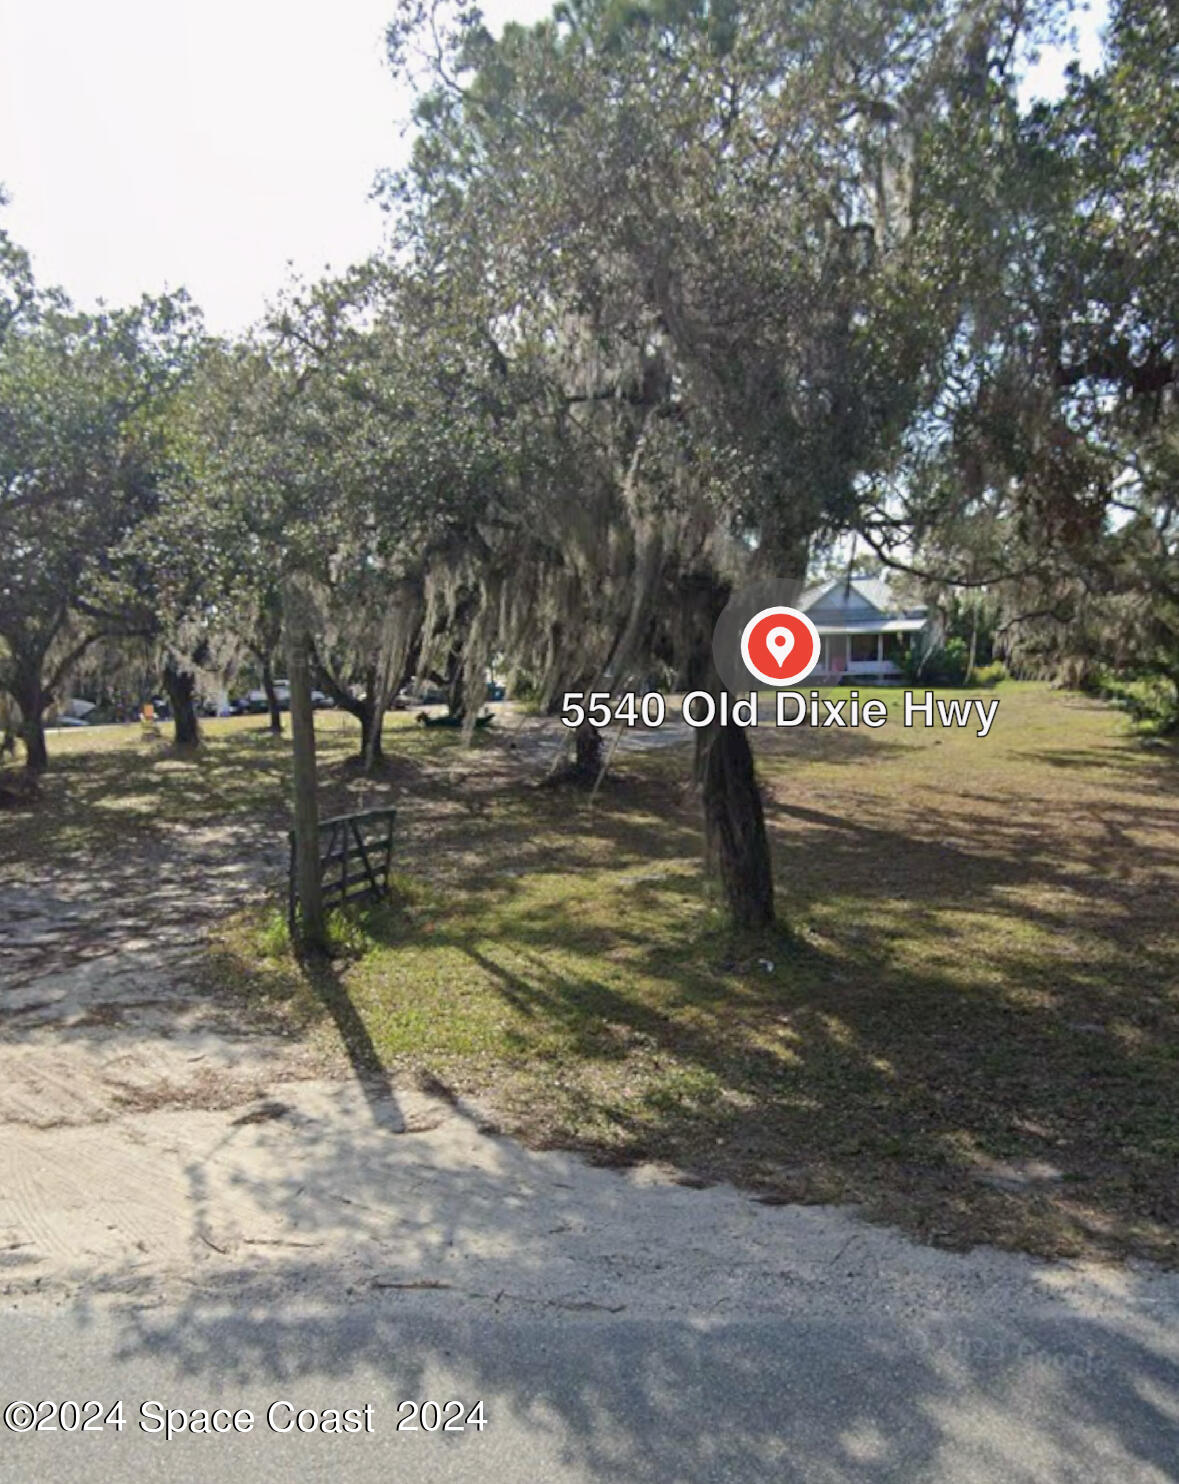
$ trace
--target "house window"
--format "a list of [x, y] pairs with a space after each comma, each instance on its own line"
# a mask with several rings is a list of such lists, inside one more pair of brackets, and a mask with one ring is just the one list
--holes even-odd
[[912, 634], [906, 633], [889, 633], [884, 636], [883, 656], [885, 660], [891, 661], [899, 666], [903, 664], [910, 648]]
[[850, 637], [850, 661], [857, 662], [876, 661], [878, 650], [878, 634], [855, 634]]

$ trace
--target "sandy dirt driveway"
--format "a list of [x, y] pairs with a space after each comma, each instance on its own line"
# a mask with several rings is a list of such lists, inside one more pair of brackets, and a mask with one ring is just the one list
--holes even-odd
[[[0, 871], [0, 1282], [10, 1295], [65, 1287], [123, 1290], [177, 1274], [266, 1271], [282, 1258], [313, 1251], [347, 1262], [376, 1237], [389, 1208], [370, 1199], [409, 1147], [393, 1135], [451, 1129], [455, 1161], [469, 1165], [479, 1117], [417, 1093], [357, 1079], [344, 1055], [329, 1063], [291, 1036], [266, 1031], [237, 1004], [215, 996], [198, 973], [206, 931], [218, 918], [268, 894], [283, 880], [287, 854], [281, 833], [238, 824], [160, 830], [152, 841], [74, 869], [44, 863]], [[482, 758], [483, 788], [553, 761], [569, 738], [551, 722], [510, 716], [493, 759]], [[445, 765], [445, 780], [466, 779], [474, 764], [463, 755]], [[428, 830], [430, 809], [454, 808], [443, 799], [409, 804]], [[683, 740], [675, 729], [628, 741], [629, 747]], [[365, 1208], [380, 1210], [378, 1221], [361, 1217]]]

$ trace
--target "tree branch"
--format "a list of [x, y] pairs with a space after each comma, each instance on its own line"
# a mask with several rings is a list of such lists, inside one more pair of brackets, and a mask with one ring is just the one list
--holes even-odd
[[881, 543], [876, 542], [865, 528], [861, 527], [859, 533], [882, 562], [893, 570], [898, 570], [935, 584], [963, 588], [978, 588], [990, 586], [1000, 582], [1016, 580], [1035, 574], [1041, 570], [1039, 564], [1006, 571], [996, 571], [982, 577], [968, 577], [962, 574], [938, 573], [903, 562], [891, 555]]

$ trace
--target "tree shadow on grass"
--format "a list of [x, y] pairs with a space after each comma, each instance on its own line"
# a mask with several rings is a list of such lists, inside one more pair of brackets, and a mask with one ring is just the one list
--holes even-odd
[[[855, 1200], [869, 1213], [942, 1243], [961, 1246], [980, 1239], [1048, 1254], [1088, 1252], [1178, 1262], [1179, 1196], [1173, 1181], [1179, 1126], [1173, 1047], [1179, 1043], [1179, 947], [1168, 930], [1179, 843], [1162, 832], [1172, 812], [1154, 800], [1127, 805], [1080, 836], [1065, 813], [964, 819], [954, 805], [922, 811], [919, 834], [800, 805], [770, 805], [783, 912], [798, 930], [774, 941], [734, 939], [693, 918], [683, 857], [697, 842], [685, 809], [656, 819], [603, 811], [596, 828], [646, 867], [602, 905], [530, 894], [527, 870], [512, 878], [476, 874], [465, 882], [463, 908], [433, 913], [428, 935], [404, 924], [385, 941], [384, 952], [449, 950], [472, 965], [461, 980], [486, 987], [511, 1011], [504, 1075], [490, 1085], [448, 1052], [423, 1052], [423, 1063], [505, 1100], [511, 1126], [528, 1139], [610, 1161], [666, 1158], [700, 1179], [732, 1178], [772, 1199]], [[574, 880], [582, 858], [572, 842], [563, 869]]]
[[358, 1014], [341, 976], [338, 964], [323, 953], [309, 953], [298, 956], [300, 968], [318, 1003], [330, 1018], [357, 1082], [365, 1096], [374, 1124], [388, 1126], [397, 1131], [400, 1126], [400, 1117], [394, 1088], [384, 1063], [373, 1042], [364, 1019]]
[[[261, 730], [207, 738], [198, 751], [179, 752], [163, 741], [146, 742], [130, 736], [122, 746], [60, 754], [42, 779], [39, 799], [0, 814], [0, 853], [13, 861], [45, 861], [54, 864], [89, 856], [98, 864], [110, 856], [164, 848], [178, 831], [226, 828], [259, 838], [284, 828], [290, 816], [290, 739]], [[320, 801], [325, 812], [345, 812], [362, 800], [371, 805], [420, 789], [431, 755], [416, 738], [391, 749], [379, 774], [371, 777], [357, 772], [351, 754], [351, 738], [321, 737]]]
[[1158, 742], [1148, 745], [1142, 738], [1127, 742], [1083, 749], [1056, 748], [1018, 749], [1012, 755], [1020, 761], [1039, 764], [1073, 773], [1105, 773], [1112, 769], [1122, 774], [1133, 774], [1148, 781], [1149, 786], [1170, 792], [1179, 790], [1179, 744]]

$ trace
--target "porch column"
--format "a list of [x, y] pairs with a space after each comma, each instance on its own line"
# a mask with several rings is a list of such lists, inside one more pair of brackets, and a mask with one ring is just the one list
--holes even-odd
[[882, 632], [877, 635], [877, 667], [878, 673], [882, 672], [883, 662], [883, 634]]

